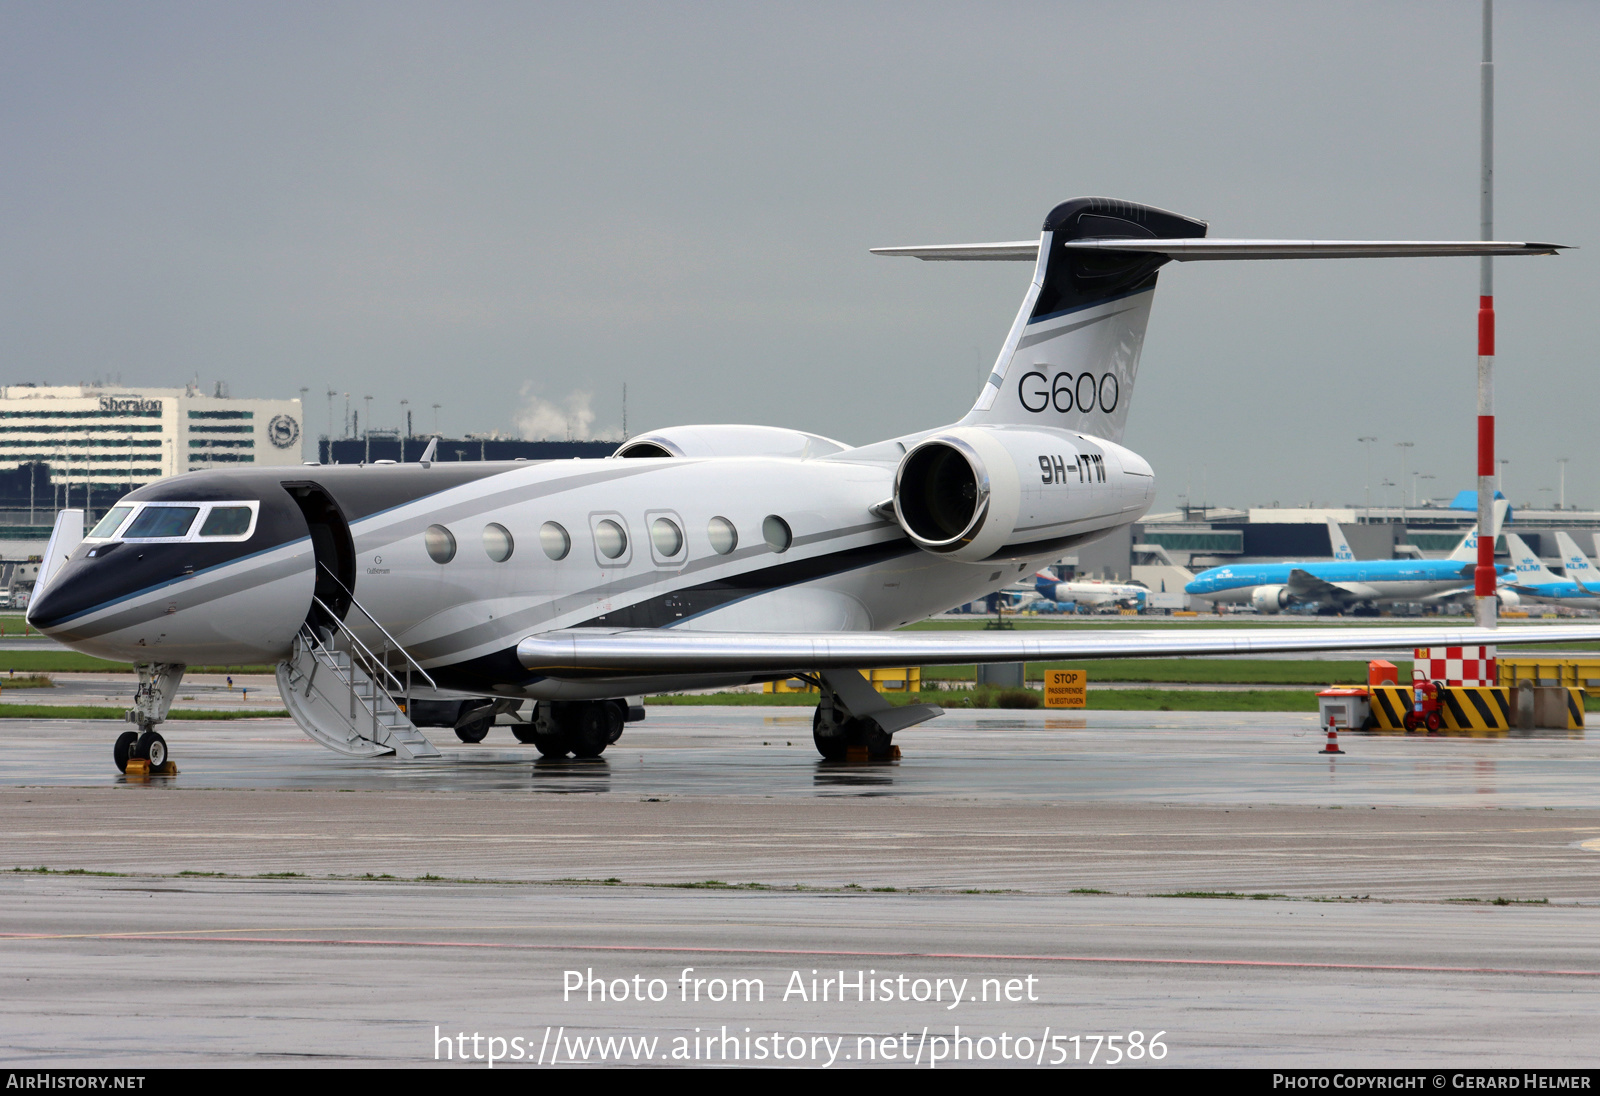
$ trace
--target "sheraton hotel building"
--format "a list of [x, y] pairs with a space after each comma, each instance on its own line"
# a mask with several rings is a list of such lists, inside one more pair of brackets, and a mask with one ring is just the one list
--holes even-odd
[[130, 490], [163, 477], [207, 467], [228, 467], [242, 464], [293, 465], [302, 463], [303, 414], [300, 400], [239, 399], [200, 393], [195, 387], [168, 389], [125, 389], [90, 385], [58, 386], [14, 385], [0, 387], [0, 508], [46, 515], [55, 509], [70, 506], [99, 512]]

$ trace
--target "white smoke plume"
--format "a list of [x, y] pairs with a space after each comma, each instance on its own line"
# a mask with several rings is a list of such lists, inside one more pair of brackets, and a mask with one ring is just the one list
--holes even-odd
[[524, 384], [521, 393], [523, 404], [514, 417], [515, 426], [523, 439], [530, 440], [561, 440], [572, 439], [585, 440], [610, 436], [618, 432], [614, 430], [596, 431], [594, 427], [597, 416], [592, 407], [593, 395], [590, 391], [573, 391], [559, 402], [545, 399], [530, 390], [532, 384]]

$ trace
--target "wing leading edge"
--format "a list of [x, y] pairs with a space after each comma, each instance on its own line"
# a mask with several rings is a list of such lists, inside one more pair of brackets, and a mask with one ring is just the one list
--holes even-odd
[[528, 636], [517, 645], [518, 658], [528, 670], [556, 677], [585, 677], [652, 673], [756, 673], [926, 665], [1130, 657], [1170, 657], [1486, 645], [1505, 646], [1532, 643], [1572, 643], [1600, 641], [1600, 626], [1528, 626], [1493, 629], [1418, 627], [1306, 627], [1297, 625], [1271, 629], [1176, 629], [1095, 634], [1064, 630], [1017, 631], [1010, 634], [923, 632], [731, 633], [660, 630], [570, 629]]

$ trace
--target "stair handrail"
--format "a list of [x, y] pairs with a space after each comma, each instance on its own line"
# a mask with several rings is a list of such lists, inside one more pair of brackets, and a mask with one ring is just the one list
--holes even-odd
[[[324, 562], [318, 560], [318, 566], [334, 581], [350, 600], [351, 606], [357, 609], [384, 637], [403, 658], [411, 670], [417, 673], [434, 690], [438, 690], [437, 684], [422, 666], [409, 653], [406, 649], [358, 600], [353, 593]], [[341, 630], [349, 634], [349, 630], [330, 608], [318, 600], [325, 612], [339, 624]], [[406, 686], [400, 686], [403, 691], [410, 692]]]
[[373, 652], [357, 637], [353, 631], [333, 614], [331, 608], [313, 595], [313, 603], [323, 610], [333, 621], [338, 631], [347, 639], [354, 649], [352, 654], [358, 655], [363, 663], [382, 673], [393, 686], [393, 691], [404, 694], [407, 690], [405, 683]]

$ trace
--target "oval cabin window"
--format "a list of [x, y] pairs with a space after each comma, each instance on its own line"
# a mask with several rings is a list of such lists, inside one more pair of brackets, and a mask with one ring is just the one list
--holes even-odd
[[497, 523], [490, 523], [484, 528], [483, 539], [485, 551], [491, 560], [498, 563], [507, 561], [514, 552], [514, 540], [508, 529]]
[[444, 526], [436, 524], [428, 527], [424, 534], [424, 543], [428, 554], [436, 563], [445, 564], [451, 561], [456, 553], [456, 541], [452, 533]]
[[571, 545], [570, 536], [562, 525], [552, 520], [543, 524], [540, 530], [540, 541], [542, 549], [551, 560], [558, 561], [563, 559], [568, 555]]

